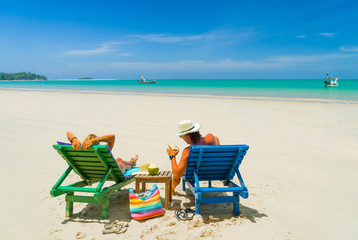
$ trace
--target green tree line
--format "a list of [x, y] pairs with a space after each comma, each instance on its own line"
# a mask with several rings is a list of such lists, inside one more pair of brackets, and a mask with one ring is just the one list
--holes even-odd
[[10, 73], [0, 72], [0, 80], [33, 80], [37, 79], [42, 80], [47, 80], [47, 77], [43, 75], [35, 74], [30, 72], [26, 72]]

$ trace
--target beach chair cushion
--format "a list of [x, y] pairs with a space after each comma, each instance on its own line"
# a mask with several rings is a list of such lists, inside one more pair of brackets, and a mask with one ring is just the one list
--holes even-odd
[[71, 145], [73, 144], [65, 142], [57, 141], [57, 144], [60, 145]]

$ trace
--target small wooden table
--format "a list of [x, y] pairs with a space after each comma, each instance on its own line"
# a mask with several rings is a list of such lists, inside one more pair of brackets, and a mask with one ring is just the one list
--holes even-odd
[[[171, 188], [172, 172], [170, 171], [161, 171], [156, 175], [142, 174], [138, 174], [135, 176], [136, 182], [136, 193], [138, 193], [146, 191], [146, 183], [165, 183], [165, 209], [168, 210], [169, 206], [169, 200], [171, 203], [172, 199], [172, 192]], [[140, 190], [140, 183], [142, 183], [142, 190]]]

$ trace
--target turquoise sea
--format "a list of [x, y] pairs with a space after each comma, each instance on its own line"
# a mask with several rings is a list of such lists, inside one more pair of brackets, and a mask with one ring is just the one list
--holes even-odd
[[58, 80], [36, 81], [0, 81], [0, 89], [21, 89], [28, 90], [33, 89], [45, 91], [74, 91], [78, 92], [87, 91], [102, 93], [115, 93], [119, 94], [128, 93], [142, 93], [188, 95], [225, 97], [272, 98], [280, 99], [314, 101], [325, 100], [331, 102], [337, 101], [342, 102], [350, 102], [354, 103], [358, 102], [358, 80], [339, 80], [339, 86], [334, 88], [325, 88], [323, 84], [324, 80], [301, 80], [267, 79], [263, 80], [257, 79], [242, 79], [238, 80], [230, 79], [217, 79], [213, 80], [197, 79], [160, 79], [154, 84], [138, 84], [136, 80]]

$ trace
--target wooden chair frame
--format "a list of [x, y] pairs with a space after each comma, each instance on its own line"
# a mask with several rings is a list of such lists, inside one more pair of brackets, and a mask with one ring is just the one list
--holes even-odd
[[[65, 145], [57, 144], [53, 146], [66, 162], [70, 165], [50, 191], [51, 196], [56, 197], [66, 193], [66, 217], [69, 217], [73, 215], [73, 202], [78, 202], [102, 204], [102, 218], [107, 219], [109, 212], [109, 195], [113, 192], [134, 181], [134, 177], [129, 178], [125, 177], [112, 155], [107, 145], [96, 145], [86, 150], [79, 150], [73, 149], [71, 145]], [[65, 186], [61, 186], [72, 170], [73, 170], [84, 180]], [[103, 187], [106, 181], [114, 181], [115, 183], [108, 187]], [[86, 193], [90, 196], [75, 195], [75, 193]], [[98, 183], [97, 187], [91, 187], [94, 183]]]

